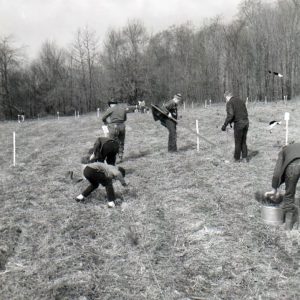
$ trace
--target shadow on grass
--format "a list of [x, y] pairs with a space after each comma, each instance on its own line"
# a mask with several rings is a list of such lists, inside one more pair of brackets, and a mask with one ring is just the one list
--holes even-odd
[[254, 157], [258, 155], [259, 153], [259, 151], [255, 150], [248, 150], [248, 157], [249, 161]]
[[140, 158], [148, 155], [152, 153], [151, 152], [150, 150], [146, 150], [144, 151], [134, 152], [130, 152], [128, 156], [126, 156], [123, 160], [123, 162], [128, 160], [132, 160]]

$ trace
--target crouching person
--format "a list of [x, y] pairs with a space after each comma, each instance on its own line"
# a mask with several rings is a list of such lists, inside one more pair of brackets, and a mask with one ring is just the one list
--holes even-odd
[[115, 192], [113, 186], [113, 180], [119, 180], [123, 186], [127, 186], [127, 185], [124, 179], [125, 175], [125, 171], [122, 167], [118, 167], [100, 162], [92, 162], [94, 163], [89, 163], [84, 166], [83, 173], [84, 177], [88, 180], [90, 184], [81, 194], [76, 197], [76, 201], [80, 202], [84, 202], [86, 197], [91, 194], [94, 190], [98, 188], [99, 184], [105, 187], [107, 195], [108, 203], [108, 207], [115, 207], [115, 203], [116, 197]]
[[285, 146], [279, 153], [277, 161], [275, 167], [272, 180], [272, 191], [265, 193], [265, 197], [270, 197], [275, 203], [279, 203], [280, 195], [278, 189], [282, 183], [285, 183], [285, 194], [282, 201], [279, 205], [283, 210], [284, 214], [285, 221], [285, 225], [287, 230], [291, 230], [296, 223], [296, 229], [299, 224], [299, 207], [295, 203], [295, 198], [296, 188], [298, 181], [300, 177], [300, 143], [296, 143]]

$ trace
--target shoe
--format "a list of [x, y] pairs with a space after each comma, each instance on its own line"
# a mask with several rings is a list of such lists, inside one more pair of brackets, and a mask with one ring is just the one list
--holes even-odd
[[108, 204], [109, 209], [110, 208], [114, 208], [115, 206], [115, 205], [114, 201], [109, 201]]
[[79, 195], [74, 199], [78, 202], [84, 202], [85, 201], [85, 197], [81, 194]]
[[247, 158], [242, 158], [241, 162], [246, 163], [250, 162], [249, 161], [249, 159]]

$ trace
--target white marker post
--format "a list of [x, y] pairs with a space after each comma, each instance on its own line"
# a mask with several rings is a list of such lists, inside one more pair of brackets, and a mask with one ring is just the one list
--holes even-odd
[[248, 107], [248, 96], [246, 99], [246, 107]]
[[287, 95], [285, 95], [284, 98], [284, 104], [287, 105]]
[[97, 108], [97, 118], [101, 117], [100, 116], [100, 108]]
[[57, 111], [57, 118], [59, 121], [59, 111]]
[[205, 102], [204, 107], [207, 108], [207, 100], [205, 100]]
[[13, 164], [14, 168], [16, 164], [16, 145], [15, 136], [15, 132], [13, 132]]
[[193, 110], [194, 106], [194, 102], [192, 100], [192, 106], [191, 104]]
[[209, 102], [209, 106], [211, 106], [212, 100], [210, 98]]
[[[200, 141], [198, 136], [197, 137], [197, 152], [201, 151], [200, 150]], [[197, 119], [196, 121], [196, 130], [197, 134], [199, 134], [199, 123]]]
[[77, 116], [79, 119], [80, 114], [78, 109]]
[[186, 108], [185, 102], [183, 103], [184, 107], [184, 112]]
[[285, 145], [288, 145], [288, 125], [290, 117], [290, 113], [289, 112], [285, 112], [284, 119], [286, 122], [286, 132]]
[[265, 96], [265, 104], [267, 104], [267, 96]]

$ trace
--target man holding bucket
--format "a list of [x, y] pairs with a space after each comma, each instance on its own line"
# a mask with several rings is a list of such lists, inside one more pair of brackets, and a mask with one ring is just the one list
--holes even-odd
[[285, 183], [285, 194], [282, 201], [278, 206], [282, 208], [284, 215], [286, 229], [291, 230], [295, 223], [297, 228], [299, 224], [299, 207], [295, 203], [295, 198], [296, 188], [298, 181], [300, 177], [300, 143], [294, 143], [283, 147], [281, 151], [279, 152], [277, 161], [275, 167], [272, 180], [272, 191], [265, 193], [265, 197], [270, 197], [274, 203], [279, 203], [280, 199], [280, 195], [278, 189], [282, 183]]

